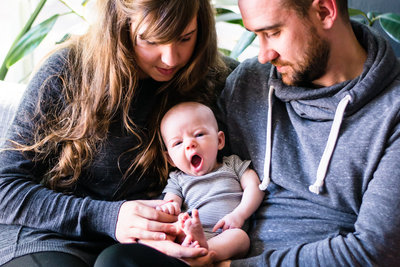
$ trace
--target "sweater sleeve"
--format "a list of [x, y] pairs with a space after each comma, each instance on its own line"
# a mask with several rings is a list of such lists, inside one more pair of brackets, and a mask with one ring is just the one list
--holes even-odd
[[[0, 223], [5, 224], [19, 225], [56, 232], [68, 236], [84, 238], [85, 236], [102, 235], [110, 236], [115, 239], [115, 230], [118, 213], [122, 202], [111, 202], [92, 199], [88, 197], [78, 197], [57, 192], [44, 187], [41, 183], [44, 174], [48, 169], [46, 162], [33, 162], [29, 153], [23, 154], [18, 151], [8, 150], [1, 150], [0, 155]], [[61, 80], [58, 75], [65, 64], [65, 52], [58, 52], [47, 60], [35, 75], [26, 90], [14, 120], [7, 134], [7, 139], [17, 141], [18, 143], [29, 144], [33, 142], [33, 135], [35, 124], [34, 114], [40, 91], [45, 82], [49, 85], [46, 89], [53, 99], [57, 98], [61, 89]], [[57, 103], [50, 101], [45, 103], [44, 107]]]

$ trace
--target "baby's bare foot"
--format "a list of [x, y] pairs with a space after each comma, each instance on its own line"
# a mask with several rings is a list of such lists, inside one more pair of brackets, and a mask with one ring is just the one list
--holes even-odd
[[[183, 246], [192, 247], [198, 245], [201, 247], [207, 248], [208, 250], [208, 246], [206, 238], [200, 220], [198, 210], [194, 209], [192, 212], [192, 217], [185, 217], [183, 221], [182, 219], [183, 225], [183, 231], [185, 232], [186, 236], [186, 237], [182, 244]], [[193, 244], [196, 242], [197, 240], [197, 244]]]

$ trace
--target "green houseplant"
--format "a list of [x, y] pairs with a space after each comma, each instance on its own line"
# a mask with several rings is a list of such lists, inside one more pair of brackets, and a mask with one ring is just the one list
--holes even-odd
[[[51, 30], [59, 17], [70, 14], [74, 14], [83, 20], [87, 20], [69, 5], [66, 1], [62, 0], [57, 0], [69, 9], [69, 12], [64, 13], [60, 14], [54, 14], [37, 25], [33, 27], [33, 25], [42, 9], [48, 0], [40, 0], [37, 5], [35, 9], [22, 29], [15, 39], [7, 53], [1, 65], [0, 70], [0, 80], [4, 80], [7, 74], [9, 68], [25, 56], [32, 52], [43, 40]], [[84, 0], [80, 5], [85, 6], [89, 1], [89, 0]]]

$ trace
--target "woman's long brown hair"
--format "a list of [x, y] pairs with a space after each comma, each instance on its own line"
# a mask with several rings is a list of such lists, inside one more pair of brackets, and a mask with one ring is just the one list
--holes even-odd
[[[98, 0], [98, 21], [92, 25], [85, 35], [72, 38], [61, 47], [68, 49], [66, 70], [60, 77], [63, 82], [63, 110], [48, 114], [43, 114], [42, 123], [36, 132], [33, 145], [17, 147], [22, 151], [33, 151], [36, 155], [36, 160], [44, 159], [50, 155], [59, 155], [43, 181], [50, 188], [61, 191], [69, 191], [76, 183], [85, 167], [91, 163], [99, 147], [106, 138], [111, 120], [116, 113], [121, 111], [124, 128], [127, 132], [136, 136], [140, 142], [138, 146], [126, 149], [127, 151], [141, 148], [139, 153], [132, 161], [131, 166], [125, 174], [125, 178], [138, 170], [141, 179], [149, 173], [160, 176], [160, 185], [164, 183], [167, 177], [166, 170], [166, 162], [159, 150], [159, 142], [156, 132], [160, 115], [174, 98], [180, 95], [188, 95], [200, 88], [210, 95], [214, 86], [215, 75], [225, 72], [226, 68], [218, 53], [213, 10], [209, 0]], [[196, 14], [198, 25], [197, 42], [192, 56], [188, 64], [177, 73], [173, 79], [162, 86], [159, 91], [159, 104], [153, 113], [149, 139], [143, 140], [138, 128], [128, 115], [131, 104], [136, 95], [139, 80], [138, 69], [134, 53], [135, 37], [139, 28], [146, 21], [149, 26], [143, 34], [144, 38], [151, 37], [163, 43], [178, 40], [184, 30]]]

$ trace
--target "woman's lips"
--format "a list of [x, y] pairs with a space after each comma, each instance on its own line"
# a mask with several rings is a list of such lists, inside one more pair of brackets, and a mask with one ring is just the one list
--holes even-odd
[[159, 72], [163, 75], [168, 76], [172, 75], [175, 71], [176, 68], [164, 68], [156, 67]]

